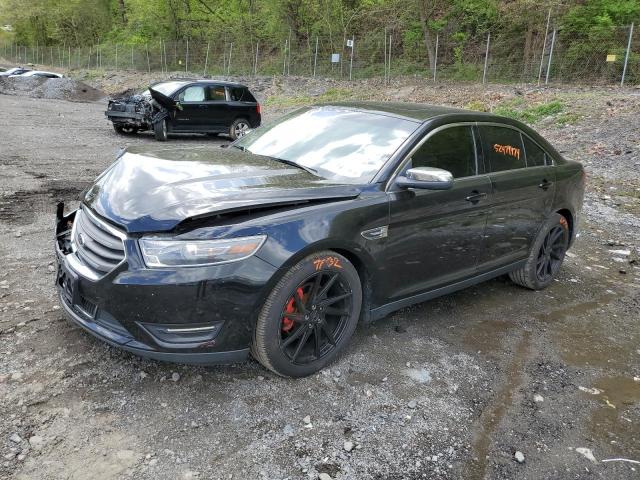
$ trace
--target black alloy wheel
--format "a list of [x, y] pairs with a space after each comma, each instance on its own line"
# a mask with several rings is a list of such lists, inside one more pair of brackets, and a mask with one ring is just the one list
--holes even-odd
[[509, 273], [509, 277], [514, 283], [533, 290], [539, 290], [548, 286], [559, 272], [569, 245], [570, 236], [569, 225], [566, 218], [554, 212], [545, 223], [538, 234], [533, 244], [525, 264], [516, 270]]
[[539, 281], [545, 283], [551, 280], [559, 270], [563, 260], [566, 250], [565, 231], [561, 225], [557, 225], [552, 228], [546, 236], [539, 250], [536, 266], [536, 274]]
[[280, 344], [280, 348], [284, 355], [294, 364], [306, 364], [320, 359], [335, 349], [338, 341], [345, 330], [350, 312], [353, 293], [345, 280], [340, 273], [326, 273], [321, 271], [308, 278], [297, 287], [285, 305], [281, 315], [282, 321]]
[[346, 347], [357, 325], [362, 301], [362, 289], [360, 279], [354, 266], [342, 255], [329, 251], [325, 251], [307, 257], [292, 267], [274, 287], [258, 317], [251, 349], [253, 356], [267, 368], [282, 376], [301, 377], [314, 373], [335, 359]]

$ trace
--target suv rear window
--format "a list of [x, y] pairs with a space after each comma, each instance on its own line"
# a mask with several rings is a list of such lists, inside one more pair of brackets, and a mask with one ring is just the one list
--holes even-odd
[[408, 168], [423, 167], [434, 167], [450, 171], [455, 179], [476, 175], [476, 160], [473, 132], [469, 126], [459, 126], [457, 127], [450, 127], [436, 133], [423, 144], [412, 156]]
[[519, 131], [507, 127], [491, 126], [479, 126], [485, 156], [489, 161], [491, 172], [497, 172], [522, 168], [526, 167], [525, 156], [521, 136]]
[[230, 96], [232, 101], [256, 102], [255, 97], [250, 93], [248, 89], [240, 87], [231, 87], [230, 90]]
[[226, 100], [225, 87], [223, 86], [218, 86], [215, 85], [207, 87], [208, 94], [207, 101], [222, 101]]

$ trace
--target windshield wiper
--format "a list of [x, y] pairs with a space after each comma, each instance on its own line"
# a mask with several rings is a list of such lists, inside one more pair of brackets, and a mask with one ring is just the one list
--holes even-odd
[[302, 169], [316, 176], [319, 176], [317, 170], [313, 169], [313, 168], [302, 165], [294, 161], [275, 157], [269, 157], [272, 159], [279, 162], [292, 166]]

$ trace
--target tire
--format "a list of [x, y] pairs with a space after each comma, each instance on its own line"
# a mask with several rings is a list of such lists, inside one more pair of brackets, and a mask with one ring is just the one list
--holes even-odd
[[546, 288], [553, 280], [559, 271], [569, 245], [570, 234], [567, 219], [560, 214], [554, 213], [543, 226], [538, 234], [524, 266], [509, 273], [510, 279], [516, 284], [532, 290], [540, 290]]
[[155, 139], [162, 142], [167, 141], [168, 136], [167, 129], [168, 131], [167, 120], [168, 119], [164, 118], [156, 122], [155, 122], [153, 126]]
[[244, 135], [251, 127], [249, 121], [243, 118], [239, 118], [234, 121], [230, 127], [229, 131], [229, 135], [233, 141], [240, 137]]
[[303, 377], [315, 373], [337, 358], [345, 349], [357, 326], [362, 302], [362, 289], [360, 279], [354, 266], [343, 256], [331, 251], [323, 251], [306, 257], [284, 274], [268, 297], [258, 317], [251, 346], [252, 356], [266, 368], [284, 377]]
[[137, 134], [139, 129], [136, 127], [119, 125], [115, 124], [113, 125], [115, 132], [121, 135], [132, 135]]

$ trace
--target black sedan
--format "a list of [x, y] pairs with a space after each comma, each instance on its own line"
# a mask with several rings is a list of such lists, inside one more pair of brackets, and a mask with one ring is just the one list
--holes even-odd
[[156, 83], [140, 94], [109, 100], [105, 115], [112, 122], [116, 132], [122, 134], [134, 134], [140, 131], [152, 130], [157, 140], [166, 141], [169, 133], [185, 133], [228, 134], [233, 140], [245, 134], [249, 129], [258, 127], [261, 122], [261, 108], [256, 99], [246, 86], [237, 83], [211, 80], [189, 80], [178, 79]]
[[85, 193], [79, 209], [65, 216], [59, 205], [57, 229], [58, 289], [62, 305], [71, 320], [110, 344], [146, 357], [188, 363], [236, 362], [251, 354], [268, 368], [283, 376], [306, 376], [322, 368], [345, 349], [359, 321], [368, 322], [400, 309], [507, 273], [516, 284], [538, 290], [550, 285], [576, 235], [586, 176], [580, 163], [566, 160], [536, 132], [517, 121], [488, 114], [414, 104], [354, 103], [306, 107], [253, 131], [226, 148], [185, 148], [131, 149], [120, 156]]

